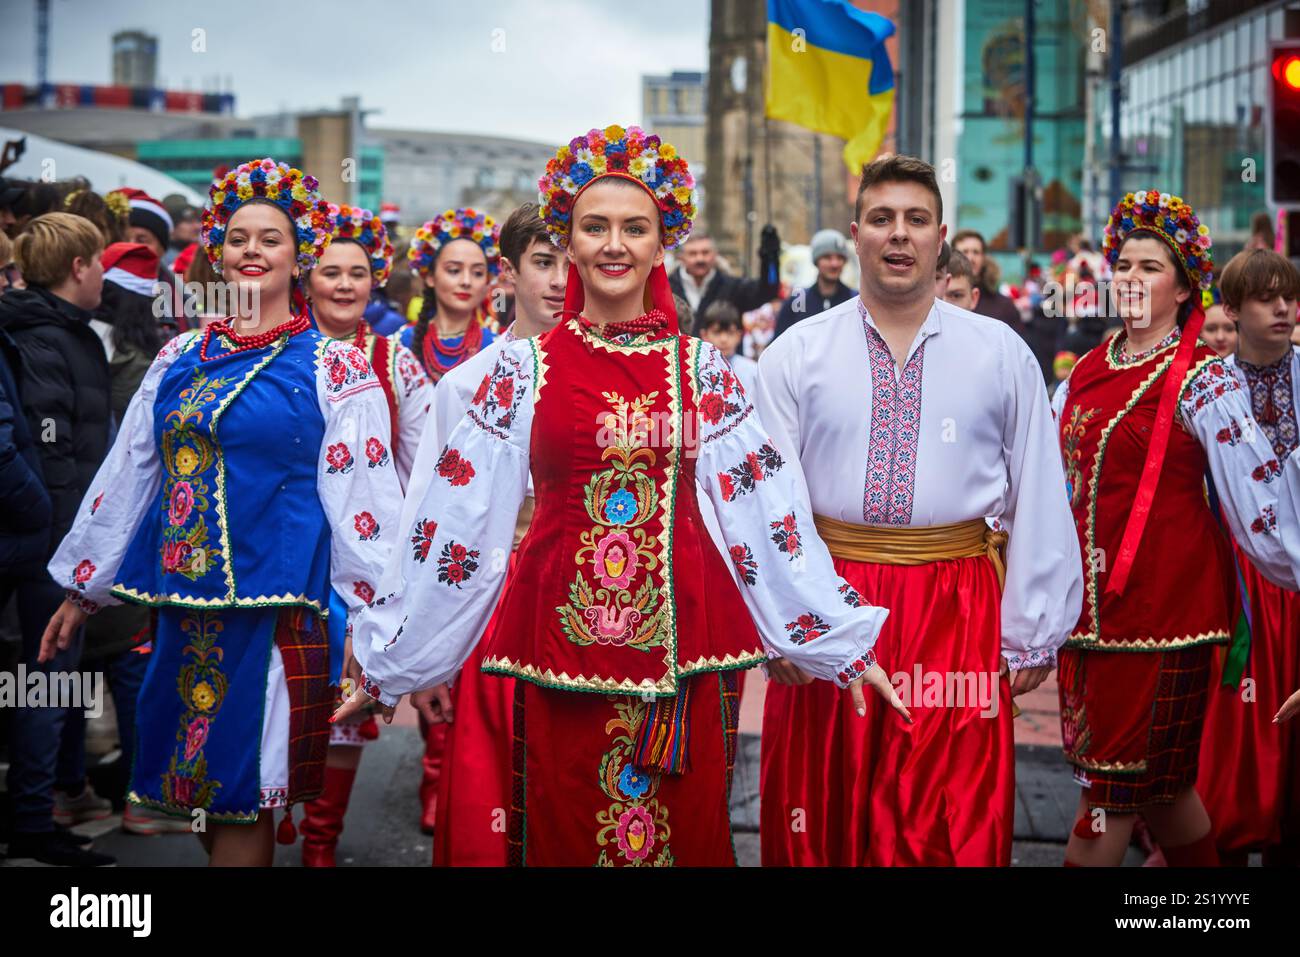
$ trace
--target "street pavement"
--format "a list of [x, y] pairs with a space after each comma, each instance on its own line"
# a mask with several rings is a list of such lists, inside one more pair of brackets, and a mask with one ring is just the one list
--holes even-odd
[[[422, 748], [413, 711], [404, 704], [391, 726], [383, 726], [378, 740], [367, 745], [337, 854], [340, 866], [429, 866], [432, 856], [432, 839], [419, 831], [419, 808], [416, 790], [420, 776]], [[1079, 792], [1061, 755], [1055, 685], [1052, 681], [1018, 700], [1023, 713], [1015, 721], [1017, 744], [1017, 797], [1012, 866], [1060, 866]], [[764, 681], [760, 670], [749, 671], [740, 718], [740, 737], [732, 813], [734, 843], [741, 866], [759, 866], [758, 809], [759, 749]], [[94, 849], [116, 856], [121, 866], [202, 866], [207, 860], [196, 838], [187, 834], [141, 837], [122, 832], [118, 815], [82, 825], [76, 829], [95, 838]], [[301, 844], [276, 847], [275, 866], [300, 866]], [[1141, 854], [1132, 849], [1126, 864], [1141, 864]], [[3, 862], [0, 866], [31, 866], [31, 861]]]

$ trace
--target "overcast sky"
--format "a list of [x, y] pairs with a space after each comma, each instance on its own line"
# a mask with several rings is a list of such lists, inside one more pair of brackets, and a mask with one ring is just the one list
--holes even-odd
[[[338, 0], [227, 2], [188, 0], [52, 0], [49, 76], [52, 83], [111, 83], [111, 34], [122, 29], [142, 29], [159, 37], [158, 79], [163, 88], [210, 90], [219, 76], [220, 90], [234, 92], [239, 116], [336, 106], [343, 95], [360, 95], [363, 108], [377, 109], [368, 125], [486, 133], [557, 142], [599, 125], [639, 123], [641, 74], [707, 69], [709, 0], [655, 0], [628, 5], [591, 0]], [[35, 83], [35, 3], [31, 0], [0, 0], [0, 82]], [[194, 29], [206, 30], [206, 53], [192, 50]]]

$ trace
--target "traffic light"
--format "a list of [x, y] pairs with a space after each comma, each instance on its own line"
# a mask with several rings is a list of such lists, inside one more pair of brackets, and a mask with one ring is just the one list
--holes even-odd
[[1276, 41], [1271, 47], [1271, 63], [1269, 81], [1269, 108], [1267, 166], [1268, 203], [1273, 206], [1292, 207], [1300, 206], [1300, 40]]

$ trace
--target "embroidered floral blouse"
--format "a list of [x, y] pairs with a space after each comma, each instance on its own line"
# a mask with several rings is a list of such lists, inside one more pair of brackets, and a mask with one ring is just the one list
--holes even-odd
[[[316, 466], [316, 489], [329, 530], [329, 582], [348, 605], [349, 617], [372, 600], [393, 540], [401, 505], [400, 487], [386, 446], [390, 432], [387, 402], [378, 381], [363, 355], [357, 349], [309, 330], [297, 335], [313, 338], [315, 401], [323, 420]], [[165, 476], [155, 429], [156, 399], [161, 381], [181, 354], [197, 350], [198, 333], [186, 333], [168, 342], [153, 362], [127, 410], [112, 449], [93, 480], [73, 526], [49, 564], [50, 574], [89, 612], [121, 601], [114, 594], [115, 578], [149, 509], [170, 508], [159, 494]], [[274, 515], [266, 515], [264, 528], [231, 527], [234, 546], [247, 545], [251, 537], [273, 533], [278, 526]], [[241, 469], [256, 468], [256, 463], [225, 464], [231, 482], [239, 482]], [[259, 603], [235, 598], [208, 603], [211, 608]], [[279, 496], [274, 504], [292, 510], [294, 503]], [[259, 376], [252, 374], [246, 392], [258, 389]], [[266, 352], [249, 353], [251, 366]], [[257, 582], [239, 585], [256, 593]]]
[[[411, 545], [393, 556], [385, 584], [397, 594], [370, 608], [359, 620], [353, 648], [366, 674], [365, 691], [389, 705], [404, 694], [450, 680], [468, 657], [493, 611], [505, 573], [518, 508], [528, 489], [535, 393], [539, 370], [531, 339], [502, 347], [490, 378], [480, 386], [475, 405], [481, 415], [462, 418], [439, 454], [422, 453], [411, 488], [425, 487], [416, 522], [403, 530]], [[697, 391], [701, 413], [696, 474], [717, 515], [731, 562], [737, 564], [743, 599], [766, 646], [814, 676], [845, 686], [875, 662], [871, 651], [888, 610], [868, 605], [835, 574], [829, 553], [813, 530], [812, 517], [798, 500], [797, 468], [783, 467], [759, 418], [721, 354], [708, 343], [698, 343]], [[620, 506], [633, 497], [623, 490], [610, 499], [610, 507]], [[436, 623], [431, 630], [414, 628], [415, 623]], [[433, 479], [419, 477], [422, 471], [434, 471]], [[475, 480], [462, 482], [471, 467]], [[695, 493], [687, 486], [678, 495]]]
[[[1285, 457], [1275, 450], [1272, 436], [1254, 416], [1248, 378], [1239, 370], [1232, 370], [1232, 361], [1212, 358], [1189, 375], [1178, 404], [1177, 425], [1195, 438], [1205, 452], [1225, 519], [1234, 538], [1265, 577], [1283, 587], [1294, 589], [1296, 580], [1283, 541], [1278, 500]], [[1103, 346], [1113, 365], [1122, 367], [1149, 358], [1162, 350], [1175, 349], [1179, 337], [1173, 334], [1139, 357], [1124, 357], [1120, 349], [1123, 331]], [[1053, 413], [1059, 417], [1070, 395], [1068, 378], [1053, 396]]]

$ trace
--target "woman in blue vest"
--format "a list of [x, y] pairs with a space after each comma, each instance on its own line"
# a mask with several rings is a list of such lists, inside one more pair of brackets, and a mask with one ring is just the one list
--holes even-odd
[[333, 588], [335, 616], [351, 615], [371, 601], [400, 514], [401, 494], [390, 452], [390, 420], [383, 390], [360, 351], [310, 329], [298, 283], [330, 242], [328, 215], [313, 178], [269, 158], [244, 164], [213, 185], [203, 220], [202, 243], [231, 300], [226, 319], [170, 341], [155, 359], [127, 412], [117, 439], [49, 568], [69, 595], [45, 631], [43, 657], [64, 644], [87, 615], [124, 599], [156, 609], [155, 639], [137, 713], [137, 746], [128, 801], [195, 819], [213, 865], [270, 866], [273, 852], [272, 809], [311, 799], [321, 792], [333, 692], [344, 656], [342, 627], [327, 627]]

